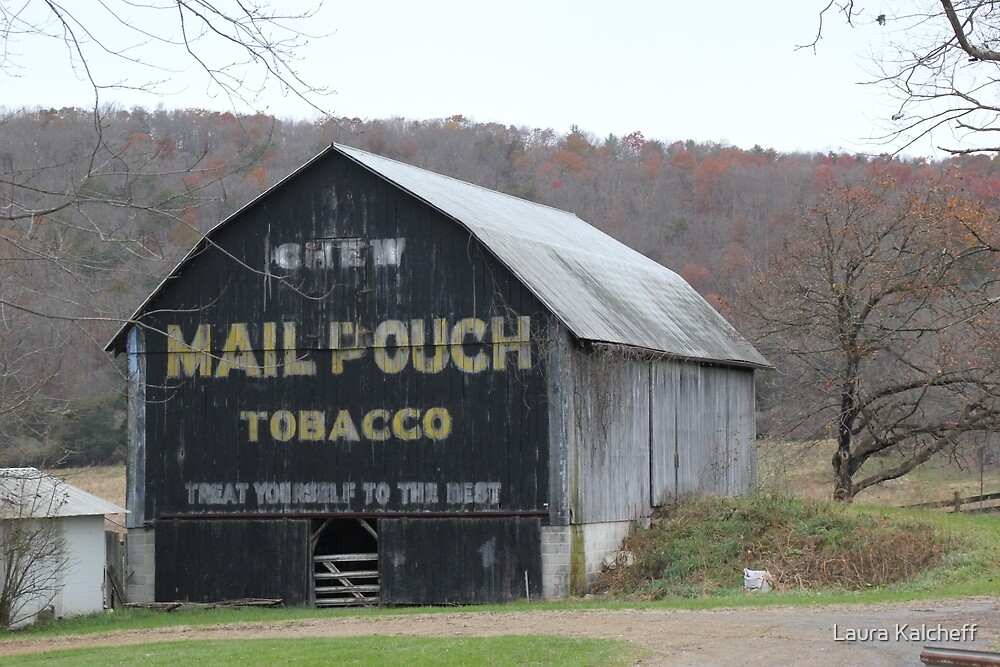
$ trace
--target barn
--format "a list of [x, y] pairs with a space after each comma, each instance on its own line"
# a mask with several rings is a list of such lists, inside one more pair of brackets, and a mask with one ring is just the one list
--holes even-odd
[[125, 513], [125, 509], [33, 468], [0, 468], [0, 568], [5, 586], [10, 586], [9, 609], [0, 602], [0, 618], [9, 615], [3, 624], [17, 627], [33, 622], [41, 611], [48, 609], [55, 619], [102, 611], [106, 602], [105, 567], [106, 562], [105, 515]]
[[649, 518], [652, 508], [686, 494], [745, 494], [755, 484], [754, 372], [768, 363], [679, 276], [621, 244], [572, 215], [349, 147], [333, 145], [205, 235], [108, 344], [108, 351], [127, 355], [129, 382], [128, 420], [129, 594], [131, 601], [208, 600], [276, 596], [288, 604], [318, 605], [478, 603], [583, 592], [634, 521]]

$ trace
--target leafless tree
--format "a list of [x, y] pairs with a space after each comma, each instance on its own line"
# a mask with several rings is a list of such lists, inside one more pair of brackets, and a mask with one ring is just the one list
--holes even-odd
[[39, 610], [49, 605], [57, 594], [67, 557], [64, 538], [59, 524], [55, 519], [65, 501], [65, 494], [60, 491], [60, 484], [50, 485], [51, 480], [34, 468], [13, 468], [0, 471], [0, 573], [3, 577], [0, 592], [0, 626], [9, 627], [24, 621]]
[[[135, 303], [108, 288], [116, 283], [139, 285], [164, 272], [177, 257], [166, 239], [183, 237], [189, 247], [207, 228], [206, 220], [218, 220], [234, 176], [250, 174], [265, 153], [268, 133], [264, 116], [228, 115], [244, 140], [235, 140], [227, 128], [225, 143], [231, 149], [220, 155], [210, 134], [193, 138], [181, 150], [174, 139], [154, 136], [143, 110], [125, 111], [114, 103], [116, 94], [143, 92], [155, 99], [194, 87], [205, 89], [241, 113], [253, 112], [266, 92], [275, 88], [321, 114], [324, 88], [310, 85], [299, 74], [297, 58], [319, 6], [294, 2], [231, 2], [227, 0], [106, 0], [84, 6], [58, 0], [0, 1], [0, 88], [16, 90], [18, 82], [47, 75], [30, 56], [42, 44], [47, 67], [71, 71], [90, 93], [89, 109], [0, 109], [0, 325], [17, 320], [17, 326], [0, 333], [0, 347], [17, 351], [0, 373], [1, 387], [19, 390], [0, 394], [0, 420], [34, 403], [22, 399], [39, 394], [44, 376], [18, 377], [47, 355], [47, 345], [58, 344], [72, 356], [89, 339], [102, 344]], [[61, 128], [48, 134], [25, 131], [28, 124]], [[43, 325], [51, 330], [46, 336], [29, 338], [23, 333]]]
[[[64, 65], [88, 85], [94, 98], [86, 127], [77, 114], [48, 111], [52, 122], [80, 123], [77, 143], [54, 152], [17, 150], [16, 114], [0, 115], [0, 253], [4, 267], [49, 264], [61, 286], [72, 283], [82, 287], [94, 284], [87, 272], [108, 268], [107, 253], [154, 260], [163, 258], [135, 230], [140, 218], [157, 215], [183, 223], [183, 211], [218, 196], [211, 186], [224, 173], [249, 167], [261, 151], [238, 152], [224, 168], [202, 162], [208, 149], [189, 151], [187, 162], [164, 160], [164, 145], [137, 146], [131, 133], [109, 131], [117, 111], [108, 98], [124, 90], [161, 94], [183, 89], [177, 81], [202, 85], [244, 110], [251, 109], [265, 90], [274, 85], [321, 111], [317, 104], [324, 90], [305, 83], [296, 70], [296, 52], [309, 37], [302, 29], [315, 12], [315, 7], [292, 13], [264, 2], [247, 3], [203, 0], [111, 0], [86, 8], [51, 0], [22, 0], [0, 3], [0, 83], [38, 75], [25, 60], [23, 48], [30, 42], [50, 42], [52, 59], [65, 55]], [[86, 312], [93, 305], [77, 303], [63, 290], [46, 290], [44, 302], [28, 305], [18, 292], [40, 292], [34, 279], [18, 281], [8, 268], [7, 290], [0, 297], [2, 304], [55, 318], [106, 317], [108, 313]], [[180, 197], [155, 186], [156, 180], [189, 173], [206, 176]], [[78, 242], [83, 235], [91, 242]]]
[[995, 431], [1000, 425], [1000, 355], [996, 341], [998, 289], [994, 256], [982, 241], [996, 215], [943, 181], [919, 182], [902, 187], [887, 174], [863, 183], [834, 182], [825, 198], [809, 209], [781, 253], [743, 296], [749, 326], [759, 346], [779, 369], [774, 388], [784, 434], [796, 437], [833, 438], [836, 442], [833, 460], [833, 497], [848, 500], [867, 487], [904, 475], [939, 452], [952, 452], [975, 434]]
[[824, 30], [824, 19], [836, 13], [857, 29], [877, 31], [886, 44], [884, 51], [872, 53], [879, 74], [869, 83], [885, 85], [899, 102], [895, 111], [885, 122], [882, 140], [893, 145], [895, 151], [903, 151], [929, 134], [939, 149], [952, 154], [963, 154], [1000, 151], [1000, 142], [995, 138], [1000, 130], [1000, 3], [990, 0], [928, 0], [891, 4], [873, 11], [852, 0], [832, 0], [819, 11], [819, 27], [814, 39], [802, 48], [816, 48]]

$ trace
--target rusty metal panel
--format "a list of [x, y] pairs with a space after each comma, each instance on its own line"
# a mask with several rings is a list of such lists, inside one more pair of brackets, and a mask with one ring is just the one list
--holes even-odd
[[573, 444], [575, 467], [571, 489], [573, 523], [626, 521], [650, 515], [649, 452], [649, 363], [619, 350], [577, 351], [571, 356], [573, 368], [575, 437]]
[[311, 568], [310, 537], [310, 520], [293, 520], [158, 520], [155, 525], [155, 600], [160, 601], [180, 601], [203, 602], [248, 598], [281, 598], [285, 607], [310, 603]]
[[196, 514], [307, 515], [337, 513], [384, 514], [545, 511], [548, 498], [548, 415], [542, 345], [551, 318], [542, 305], [489, 251], [446, 216], [340, 155], [334, 154], [245, 212], [239, 224], [219, 229], [212, 242], [179, 273], [142, 319], [146, 343], [145, 507], [147, 518]]
[[379, 566], [382, 604], [474, 604], [507, 602], [527, 597], [539, 598], [541, 594], [541, 571], [540, 518], [464, 518], [442, 519], [416, 518], [383, 519], [379, 521]]

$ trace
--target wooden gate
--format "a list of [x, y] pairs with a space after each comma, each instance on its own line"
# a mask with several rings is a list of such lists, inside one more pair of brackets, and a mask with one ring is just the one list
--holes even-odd
[[380, 587], [378, 564], [378, 541], [377, 524], [374, 520], [356, 519], [356, 523], [331, 518], [324, 521], [312, 536], [313, 570], [313, 600], [318, 607], [378, 606], [379, 602]]

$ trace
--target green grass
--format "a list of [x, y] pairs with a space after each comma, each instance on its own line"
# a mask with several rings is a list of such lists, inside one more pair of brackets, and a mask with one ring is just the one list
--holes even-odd
[[598, 667], [630, 664], [643, 653], [624, 641], [568, 638], [546, 636], [525, 636], [519, 637], [455, 638], [378, 637], [322, 638], [306, 638], [271, 640], [205, 640], [140, 644], [88, 649], [74, 649], [43, 654], [6, 657], [4, 665], [85, 665], [89, 667], [140, 665], [151, 667], [197, 664], [242, 666], [249, 664], [337, 665], [369, 665], [404, 664], [410, 667], [442, 665], [573, 665]]
[[[1000, 593], [1000, 578], [994, 568], [1000, 557], [1000, 536], [995, 517], [767, 497], [754, 499], [709, 499], [682, 504], [655, 520], [651, 528], [634, 531], [626, 544], [636, 556], [636, 565], [603, 575], [598, 585], [611, 596], [661, 601], [668, 606], [691, 608], [753, 604], [793, 604], [840, 601], [869, 602]], [[776, 577], [780, 592], [749, 596], [742, 591], [742, 567], [768, 570]]]

